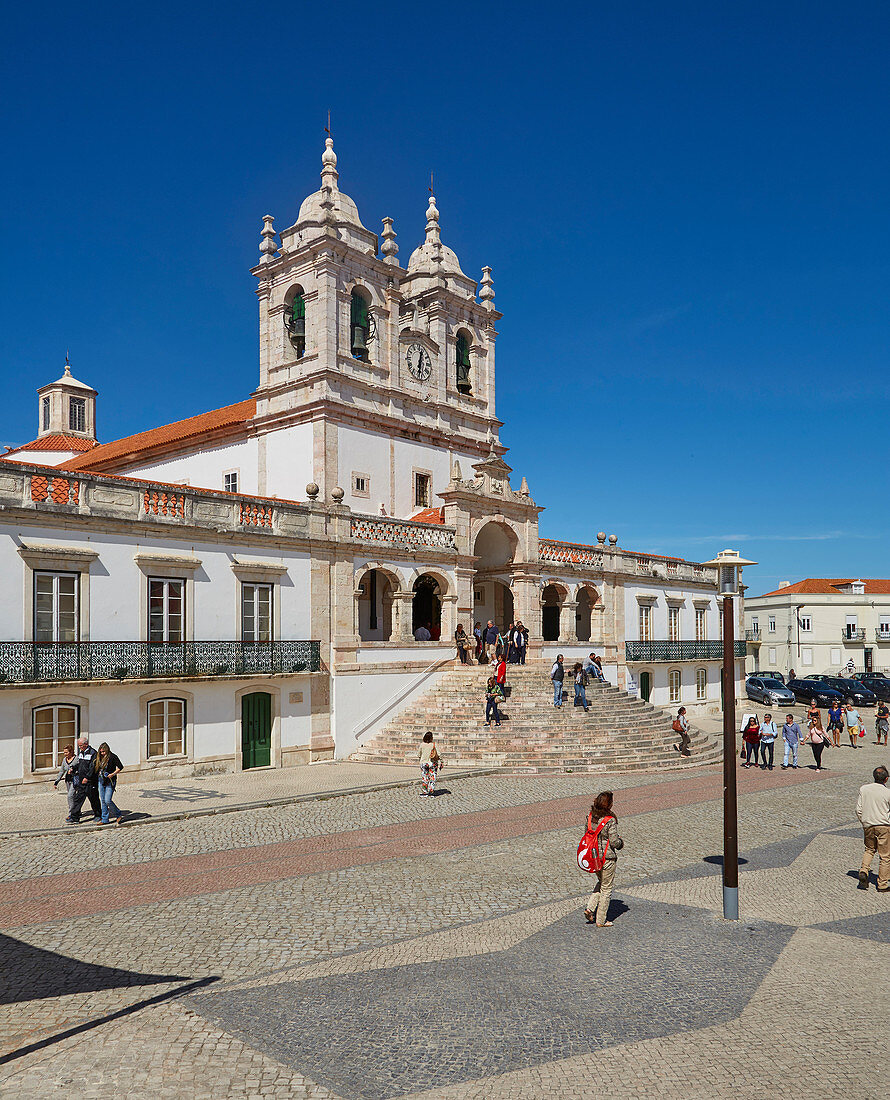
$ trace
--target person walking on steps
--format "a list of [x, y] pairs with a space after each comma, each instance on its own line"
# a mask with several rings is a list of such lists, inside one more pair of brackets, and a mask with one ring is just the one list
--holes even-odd
[[785, 722], [782, 728], [784, 747], [783, 762], [782, 766], [783, 770], [789, 768], [789, 760], [793, 761], [790, 767], [798, 768], [798, 748], [802, 737], [800, 728], [794, 719], [793, 714], [787, 714]]
[[498, 707], [500, 703], [504, 701], [504, 693], [502, 688], [495, 676], [490, 676], [488, 680], [486, 691], [486, 701], [485, 724], [490, 728], [492, 718], [494, 718], [495, 724], [498, 728], [501, 723], [501, 718]]
[[550, 677], [554, 687], [554, 707], [561, 707], [563, 702], [563, 692], [565, 673], [563, 654], [559, 654], [551, 670]]
[[573, 668], [574, 684], [574, 706], [583, 706], [585, 713], [589, 711], [589, 706], [586, 697], [586, 687], [588, 683], [588, 676], [580, 662], [576, 662]]
[[687, 757], [691, 755], [691, 738], [689, 732], [689, 724], [686, 715], [686, 707], [680, 707], [677, 714], [677, 718], [672, 722], [672, 729], [680, 735], [680, 741], [672, 746], [674, 750]]
[[591, 808], [587, 827], [594, 828], [603, 818], [608, 819], [600, 836], [600, 844], [607, 844], [602, 871], [595, 871], [598, 880], [590, 897], [584, 914], [588, 923], [596, 923], [597, 928], [611, 927], [613, 922], [608, 920], [608, 910], [612, 894], [617, 863], [617, 853], [625, 844], [618, 832], [617, 819], [613, 814], [613, 791], [604, 791], [597, 795]]
[[760, 737], [760, 725], [755, 715], [753, 715], [749, 717], [746, 727], [743, 732], [743, 739], [745, 755], [745, 762], [742, 766], [747, 769], [752, 766], [757, 767]]
[[434, 796], [436, 779], [441, 762], [432, 731], [427, 731], [423, 736], [419, 756], [421, 771], [421, 795]]
[[868, 889], [870, 868], [875, 856], [879, 857], [877, 891], [884, 892], [890, 891], [890, 790], [887, 785], [890, 774], [885, 766], [881, 765], [873, 770], [873, 782], [862, 786], [859, 792], [856, 810], [857, 816], [863, 828], [865, 849], [858, 876], [860, 889]]
[[773, 770], [774, 764], [774, 744], [777, 738], [777, 729], [770, 713], [766, 713], [760, 727], [761, 770]]

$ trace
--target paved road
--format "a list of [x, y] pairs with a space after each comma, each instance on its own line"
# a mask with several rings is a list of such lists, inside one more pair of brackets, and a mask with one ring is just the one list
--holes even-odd
[[[332, 1097], [373, 1100], [401, 1097], [600, 1097], [604, 1087], [624, 1097], [883, 1097], [890, 1002], [890, 907], [887, 896], [855, 888], [861, 845], [852, 812], [856, 789], [886, 752], [870, 745], [829, 753], [830, 772], [739, 771], [742, 922], [720, 921], [721, 780], [717, 771], [605, 778], [482, 776], [454, 781], [432, 801], [404, 786], [312, 802], [120, 829], [6, 840], [0, 855], [0, 1094], [25, 1097]], [[581, 915], [591, 881], [574, 866], [574, 853], [593, 784], [613, 787], [624, 837], [609, 930], [588, 929]]]

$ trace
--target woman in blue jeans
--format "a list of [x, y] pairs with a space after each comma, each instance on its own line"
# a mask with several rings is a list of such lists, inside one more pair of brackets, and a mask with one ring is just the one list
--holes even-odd
[[504, 696], [503, 691], [500, 685], [494, 676], [489, 677], [486, 692], [486, 717], [485, 721], [486, 725], [490, 727], [492, 716], [494, 719], [495, 725], [499, 727], [501, 723], [501, 719], [498, 707], [499, 702], [503, 702]]
[[109, 825], [112, 811], [119, 822], [123, 814], [113, 801], [117, 777], [124, 768], [118, 756], [111, 751], [107, 743], [102, 742], [94, 760], [94, 771], [97, 776], [102, 815], [101, 820], [102, 825]]

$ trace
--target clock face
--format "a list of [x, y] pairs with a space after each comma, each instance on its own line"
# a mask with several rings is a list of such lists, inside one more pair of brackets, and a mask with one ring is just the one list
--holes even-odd
[[411, 375], [418, 381], [425, 381], [431, 376], [432, 366], [430, 355], [421, 344], [414, 343], [409, 346], [406, 353], [406, 364]]

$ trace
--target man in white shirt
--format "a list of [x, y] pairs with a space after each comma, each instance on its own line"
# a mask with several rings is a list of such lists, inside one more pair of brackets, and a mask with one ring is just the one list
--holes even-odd
[[859, 875], [859, 889], [868, 889], [870, 868], [876, 853], [879, 857], [877, 891], [884, 892], [890, 891], [890, 790], [887, 785], [890, 774], [884, 765], [874, 768], [873, 774], [874, 782], [863, 785], [860, 789], [856, 808], [857, 816], [864, 829], [865, 850]]

